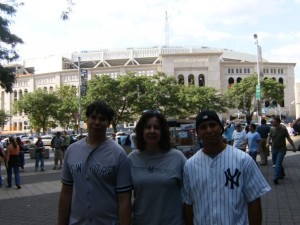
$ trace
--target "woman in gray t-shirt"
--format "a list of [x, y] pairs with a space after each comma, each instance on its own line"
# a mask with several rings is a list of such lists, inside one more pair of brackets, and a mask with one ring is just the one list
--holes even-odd
[[172, 149], [169, 128], [166, 119], [159, 111], [153, 110], [145, 110], [137, 124], [136, 129], [136, 141], [137, 149], [128, 155], [131, 167], [132, 180], [134, 188], [133, 219], [132, 225], [157, 225], [162, 224], [183, 225], [182, 201], [181, 194], [183, 169], [186, 159], [184, 155], [178, 150]]

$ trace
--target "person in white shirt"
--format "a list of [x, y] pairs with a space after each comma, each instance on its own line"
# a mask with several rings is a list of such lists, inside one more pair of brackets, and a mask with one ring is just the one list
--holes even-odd
[[272, 189], [267, 183], [253, 159], [246, 153], [230, 145], [224, 143], [222, 137], [224, 130], [223, 126], [217, 114], [213, 111], [204, 110], [196, 116], [196, 130], [198, 135], [202, 140], [203, 148], [197, 151], [195, 155], [188, 159], [184, 167], [183, 182], [183, 192], [182, 192], [184, 207], [185, 225], [209, 225], [213, 224], [222, 225], [245, 224], [252, 225], [262, 225], [262, 217], [261, 196]]
[[235, 125], [235, 129], [232, 136], [232, 142], [231, 144], [235, 147], [243, 151], [247, 150], [246, 149], [245, 140], [246, 142], [246, 134], [245, 129], [244, 131], [240, 122], [236, 122]]

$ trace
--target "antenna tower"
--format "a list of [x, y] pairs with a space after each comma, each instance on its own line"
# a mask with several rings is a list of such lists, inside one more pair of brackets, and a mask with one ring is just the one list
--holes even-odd
[[165, 26], [165, 45], [166, 47], [169, 46], [169, 28], [168, 15], [166, 10]]

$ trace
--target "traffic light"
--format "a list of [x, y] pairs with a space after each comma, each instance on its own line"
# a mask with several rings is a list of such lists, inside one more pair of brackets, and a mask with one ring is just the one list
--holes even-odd
[[265, 100], [264, 103], [265, 108], [269, 107], [270, 105], [270, 104], [269, 100]]

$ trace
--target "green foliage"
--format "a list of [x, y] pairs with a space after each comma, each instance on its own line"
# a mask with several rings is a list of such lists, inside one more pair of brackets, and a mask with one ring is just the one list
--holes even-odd
[[[229, 108], [236, 108], [246, 115], [252, 117], [253, 113], [257, 110], [256, 98], [256, 94], [257, 76], [253, 75], [243, 79], [240, 83], [236, 83], [229, 88], [225, 95], [225, 98]], [[271, 79], [266, 79], [261, 82], [261, 98], [264, 99], [269, 99], [269, 98], [277, 100], [278, 102], [283, 100], [283, 95], [284, 85], [281, 84]]]
[[55, 93], [60, 101], [62, 103], [61, 104], [57, 106], [57, 118], [56, 118], [61, 127], [65, 129], [70, 129], [68, 128], [77, 129], [76, 125], [78, 121], [78, 117], [79, 109], [78, 111], [79, 105], [79, 100], [77, 96], [76, 97], [77, 92], [77, 88], [69, 85], [64, 85], [66, 86], [62, 86], [55, 91]]
[[209, 110], [213, 110], [217, 112], [225, 112], [226, 110], [225, 104], [221, 94], [218, 90], [212, 87], [200, 87], [189, 85], [191, 86], [182, 86], [180, 92], [180, 100], [184, 105], [182, 108], [184, 114], [187, 115], [192, 115], [206, 109]]
[[15, 102], [13, 106], [14, 108], [14, 113], [23, 111], [28, 117], [32, 127], [37, 130], [37, 129], [42, 128], [44, 134], [49, 127], [54, 127], [53, 121], [57, 120], [58, 114], [57, 110], [62, 103], [60, 99], [53, 93], [48, 93], [43, 90], [39, 89], [34, 92], [26, 94], [23, 98]]
[[4, 110], [0, 110], [0, 128], [4, 129], [3, 128], [4, 126], [8, 120], [9, 116]]
[[8, 3], [0, 3], [0, 86], [5, 89], [6, 92], [12, 92], [12, 86], [16, 79], [15, 75], [15, 71], [11, 68], [4, 67], [2, 64], [4, 62], [10, 62], [17, 59], [19, 56], [16, 51], [15, 48], [17, 44], [22, 44], [23, 40], [14, 34], [11, 33], [9, 27], [12, 22], [8, 17], [14, 16], [16, 12], [17, 7], [23, 3], [18, 3], [14, 0], [10, 0]]

